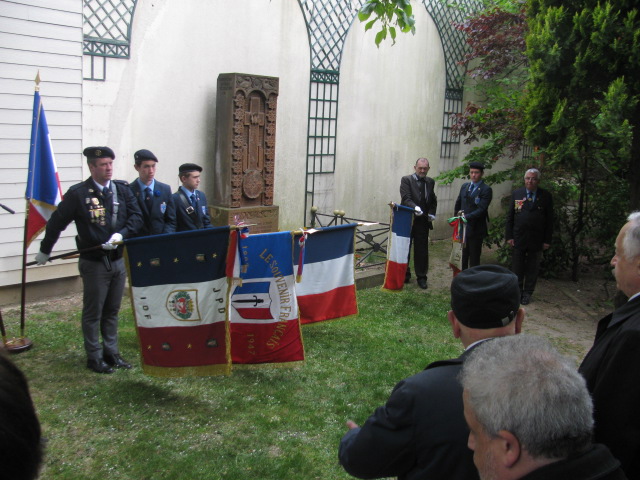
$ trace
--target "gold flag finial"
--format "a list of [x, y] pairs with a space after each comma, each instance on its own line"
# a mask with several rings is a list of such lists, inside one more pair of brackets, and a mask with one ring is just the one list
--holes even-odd
[[39, 91], [39, 86], [41, 79], [40, 81], [39, 69], [38, 71], [35, 80], [36, 85], [35, 90], [38, 91]]

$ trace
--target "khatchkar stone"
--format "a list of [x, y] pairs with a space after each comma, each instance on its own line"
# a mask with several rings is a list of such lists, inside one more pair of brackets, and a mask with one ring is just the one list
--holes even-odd
[[265, 206], [273, 206], [275, 162], [275, 139], [279, 78], [235, 73], [218, 75], [215, 172], [213, 203], [217, 206], [231, 208]]

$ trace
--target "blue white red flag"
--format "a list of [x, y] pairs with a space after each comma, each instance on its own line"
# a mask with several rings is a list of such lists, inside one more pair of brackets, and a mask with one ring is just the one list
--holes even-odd
[[229, 283], [226, 272], [229, 243], [229, 226], [178, 233], [135, 238], [125, 240], [132, 303], [140, 345], [143, 371], [148, 374], [159, 376], [200, 376], [230, 373], [231, 363], [228, 322], [227, 318]]
[[409, 255], [411, 231], [413, 219], [414, 209], [398, 204], [391, 206], [390, 224], [390, 228], [384, 284], [382, 288], [389, 290], [401, 290], [404, 285], [405, 276], [408, 266], [408, 259]]
[[291, 232], [282, 232], [251, 235], [245, 237], [237, 236], [239, 254], [236, 257], [236, 265], [242, 264], [242, 268], [236, 267], [234, 276], [239, 276], [241, 283], [233, 289], [231, 296], [231, 306], [229, 312], [231, 335], [231, 355], [234, 364], [250, 364], [291, 362], [305, 360], [296, 298], [292, 256], [293, 240]]
[[[300, 313], [301, 324], [306, 324], [358, 314], [356, 295], [354, 268], [354, 247], [356, 224], [328, 227], [307, 234], [305, 243], [304, 264], [301, 281], [296, 284], [296, 292]], [[294, 259], [298, 259], [300, 247], [298, 242], [295, 242]]]
[[28, 204], [26, 231], [26, 248], [43, 231], [49, 218], [62, 199], [62, 193], [47, 123], [39, 92], [35, 91], [34, 98], [28, 176], [26, 192], [26, 197]]

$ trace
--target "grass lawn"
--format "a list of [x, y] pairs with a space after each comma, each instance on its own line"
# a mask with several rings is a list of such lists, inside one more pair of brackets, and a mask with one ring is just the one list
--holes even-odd
[[28, 311], [27, 334], [34, 342], [34, 349], [12, 357], [27, 376], [47, 441], [45, 465], [40, 479], [275, 479], [351, 479], [337, 463], [337, 448], [348, 418], [361, 424], [375, 408], [384, 402], [397, 381], [419, 371], [433, 360], [456, 357], [462, 350], [461, 344], [452, 337], [446, 316], [450, 297], [444, 292], [420, 291], [414, 284], [400, 293], [389, 293], [376, 288], [358, 291], [359, 316], [302, 327], [307, 361], [297, 367], [235, 368], [231, 376], [167, 379], [146, 376], [141, 372], [132, 312], [126, 300], [120, 316], [120, 343], [123, 356], [134, 364], [134, 369], [101, 376], [86, 369], [80, 329], [80, 310], [43, 314]]

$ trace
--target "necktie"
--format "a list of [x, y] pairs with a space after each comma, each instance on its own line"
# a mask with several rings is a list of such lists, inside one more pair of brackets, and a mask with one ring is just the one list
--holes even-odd
[[150, 187], [146, 187], [145, 190], [145, 198], [144, 198], [147, 209], [149, 210], [151, 209], [152, 201], [152, 193]]
[[419, 181], [420, 189], [421, 197], [420, 195], [421, 206], [425, 206], [427, 201], [426, 180], [422, 177]]
[[471, 183], [471, 184], [469, 188], [469, 195], [472, 196], [476, 189], [477, 188], [475, 184]]
[[110, 215], [112, 211], [112, 194], [111, 190], [107, 187], [103, 187], [102, 191], [103, 197], [103, 201], [106, 213]]
[[197, 207], [197, 201], [196, 196], [195, 194], [191, 194], [190, 201], [191, 199], [191, 204], [194, 209]]

